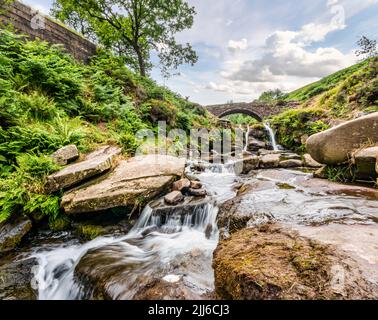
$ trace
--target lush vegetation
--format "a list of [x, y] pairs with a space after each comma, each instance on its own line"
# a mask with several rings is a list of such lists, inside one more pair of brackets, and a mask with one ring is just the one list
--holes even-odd
[[283, 99], [285, 95], [284, 94], [280, 89], [276, 89], [274, 90], [269, 90], [265, 92], [263, 92], [257, 100], [259, 101], [266, 102], [274, 102], [278, 100]]
[[336, 119], [348, 120], [361, 113], [378, 112], [378, 57], [376, 56], [367, 59], [362, 62], [348, 68], [335, 73], [319, 81], [297, 90], [284, 96], [285, 101], [297, 101], [301, 103], [298, 109], [290, 110], [284, 112], [272, 118], [271, 121], [276, 128], [279, 143], [288, 148], [298, 151], [305, 152], [305, 147], [304, 143], [307, 137], [313, 134], [327, 129], [332, 123]]
[[193, 126], [210, 127], [215, 123], [205, 110], [163, 87], [158, 86], [151, 80], [135, 74], [125, 67], [124, 58], [115, 57], [103, 50], [88, 65], [84, 65], [77, 62], [59, 48], [40, 41], [26, 41], [9, 31], [1, 30], [0, 36], [0, 222], [6, 220], [14, 213], [23, 213], [35, 218], [40, 215], [49, 217], [52, 224], [59, 218], [59, 203], [60, 195], [49, 195], [44, 191], [45, 177], [60, 168], [47, 156], [59, 148], [69, 144], [76, 144], [81, 152], [87, 152], [102, 144], [117, 144], [122, 146], [125, 154], [133, 154], [139, 143], [133, 134], [140, 129], [149, 128], [156, 131], [156, 121], [165, 119], [170, 126], [188, 130]]
[[317, 108], [305, 108], [303, 109], [290, 109], [274, 117], [271, 121], [271, 125], [273, 125], [275, 129], [277, 139], [282, 145], [291, 150], [298, 152], [305, 152], [305, 140], [311, 135], [329, 128], [329, 126], [326, 122], [326, 110]]
[[233, 115], [226, 116], [225, 119], [229, 121], [233, 124], [238, 125], [252, 125], [258, 123], [258, 120], [250, 116], [242, 114], [231, 114]]

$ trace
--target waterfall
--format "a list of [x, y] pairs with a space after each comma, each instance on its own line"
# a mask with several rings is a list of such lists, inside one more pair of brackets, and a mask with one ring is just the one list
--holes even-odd
[[248, 124], [246, 133], [245, 138], [245, 145], [243, 149], [243, 151], [248, 151], [248, 139], [249, 141], [250, 128]]
[[[214, 277], [211, 265], [213, 252], [217, 245], [219, 233], [216, 221], [218, 209], [213, 200], [193, 207], [190, 212], [183, 213], [180, 207], [173, 207], [171, 212], [162, 215], [155, 212], [151, 206], [147, 205], [132, 229], [125, 235], [118, 237], [99, 237], [84, 244], [70, 244], [47, 248], [41, 248], [31, 255], [38, 260], [38, 265], [33, 268], [33, 283], [38, 292], [39, 299], [58, 300], [71, 299], [90, 299], [92, 292], [77, 277], [75, 272], [83, 257], [88, 254], [95, 255], [100, 259], [111, 256], [109, 264], [100, 266], [110, 272], [114, 269], [124, 268], [120, 274], [107, 284], [107, 293], [114, 299], [132, 299], [138, 290], [142, 286], [141, 281], [150, 277], [172, 280], [181, 279], [194, 294], [202, 295], [211, 292], [214, 288]], [[233, 188], [235, 180], [235, 174], [225, 165], [219, 165], [222, 170], [208, 170], [197, 176], [216, 202], [223, 202], [235, 196]], [[106, 272], [101, 270], [93, 272]]]
[[270, 141], [272, 145], [274, 151], [275, 151], [279, 150], [278, 146], [276, 142], [275, 135], [272, 129], [269, 125], [268, 123], [264, 123], [264, 126], [267, 131], [268, 131], [270, 139]]

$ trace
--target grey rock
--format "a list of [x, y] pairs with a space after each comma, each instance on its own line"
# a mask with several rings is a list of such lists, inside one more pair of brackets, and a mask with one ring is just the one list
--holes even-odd
[[27, 218], [22, 216], [18, 216], [20, 217], [13, 218], [8, 221], [4, 222], [0, 225], [0, 253], [8, 252], [16, 247], [21, 241], [24, 236], [31, 230], [32, 226], [32, 222]]
[[343, 163], [348, 160], [352, 152], [365, 144], [378, 143], [378, 111], [369, 115], [347, 122], [335, 127], [311, 136], [307, 141], [306, 145], [309, 153], [317, 162], [331, 165]]
[[77, 145], [69, 145], [64, 147], [63, 147], [58, 150], [51, 155], [51, 156], [58, 165], [67, 165], [68, 163], [73, 161], [79, 158], [79, 152], [76, 146]]
[[29, 259], [25, 259], [19, 260], [9, 263], [0, 266], [0, 300], [37, 300], [37, 293], [32, 287], [32, 281], [33, 275], [31, 271], [32, 267], [38, 263], [33, 257]]
[[184, 178], [179, 180], [173, 183], [172, 191], [176, 191], [185, 192], [188, 190], [191, 185], [191, 183], [188, 179]]
[[133, 158], [121, 161], [111, 174], [88, 185], [69, 192], [64, 195], [61, 204], [67, 214], [75, 214], [89, 212], [95, 212], [120, 207], [133, 207], [139, 204], [141, 199], [147, 202], [170, 189], [173, 182], [182, 177], [185, 168], [186, 160], [164, 155], [147, 155]]
[[183, 194], [179, 191], [172, 191], [164, 197], [164, 199], [166, 203], [171, 205], [175, 205], [183, 201], [184, 199], [184, 198]]
[[354, 153], [352, 157], [352, 161], [356, 168], [355, 174], [357, 179], [368, 180], [375, 180], [377, 177], [377, 173], [376, 168], [378, 156], [378, 146], [374, 146], [376, 147], [372, 147], [361, 149]]
[[121, 148], [109, 146], [105, 146], [87, 155], [84, 161], [70, 165], [58, 172], [48, 177], [47, 186], [48, 191], [55, 192], [61, 189], [66, 189], [76, 185], [88, 179], [110, 170], [114, 165], [116, 156], [121, 153]]
[[301, 160], [297, 160], [291, 159], [293, 160], [286, 160], [282, 161], [279, 163], [279, 167], [284, 168], [289, 168], [302, 167], [303, 164]]
[[198, 197], [205, 197], [207, 195], [207, 191], [204, 189], [189, 189], [188, 193], [193, 196]]
[[322, 167], [322, 164], [319, 163], [312, 158], [310, 154], [304, 154], [303, 157], [303, 162], [305, 167], [316, 168]]

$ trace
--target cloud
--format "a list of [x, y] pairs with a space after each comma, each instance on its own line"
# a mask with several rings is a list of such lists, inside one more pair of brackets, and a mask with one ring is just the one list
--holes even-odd
[[[322, 77], [353, 64], [355, 60], [353, 52], [358, 35], [374, 32], [376, 24], [373, 14], [378, 12], [377, 0], [321, 0], [309, 2], [293, 0], [270, 3], [265, 0], [240, 0], [236, 1], [222, 0], [187, 0], [190, 4], [195, 6], [197, 11], [193, 28], [182, 32], [178, 37], [179, 41], [192, 43], [200, 57], [199, 62], [192, 68], [183, 66], [181, 70], [186, 72], [186, 77], [175, 76], [167, 82], [171, 88], [202, 104], [222, 103], [231, 99], [235, 101], [250, 101], [257, 97], [264, 91], [277, 88], [287, 92], [315, 81]], [[365, 15], [369, 9], [369, 17]]]
[[234, 81], [261, 82], [273, 82], [282, 80], [282, 76], [292, 76], [306, 78], [311, 78], [322, 77], [336, 71], [353, 63], [355, 58], [350, 54], [344, 54], [337, 49], [332, 47], [319, 47], [316, 49], [309, 49], [313, 44], [324, 40], [327, 35], [332, 32], [337, 30], [341, 30], [345, 28], [345, 24], [332, 22], [328, 24], [316, 24], [312, 23], [304, 25], [299, 31], [276, 31], [266, 39], [264, 52], [260, 58], [247, 60], [242, 63], [237, 70], [222, 73], [226, 78]]
[[248, 47], [248, 43], [247, 39], [244, 38], [239, 41], [231, 40], [229, 40], [228, 45], [228, 49], [232, 52], [238, 51], [241, 50], [246, 50]]

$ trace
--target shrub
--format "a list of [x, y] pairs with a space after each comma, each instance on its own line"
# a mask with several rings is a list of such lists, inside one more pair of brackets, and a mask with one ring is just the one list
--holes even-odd
[[325, 122], [326, 116], [326, 111], [322, 109], [312, 108], [305, 109], [296, 109], [288, 110], [272, 118], [271, 123], [275, 128], [278, 142], [285, 147], [298, 152], [305, 152], [305, 146], [302, 137], [309, 136], [325, 130], [329, 128], [329, 125]]

